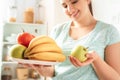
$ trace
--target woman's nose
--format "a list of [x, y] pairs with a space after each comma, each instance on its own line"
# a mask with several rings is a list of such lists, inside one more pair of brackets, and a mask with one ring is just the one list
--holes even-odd
[[67, 9], [69, 13], [70, 14], [71, 14], [75, 11], [74, 6], [70, 5], [69, 4]]

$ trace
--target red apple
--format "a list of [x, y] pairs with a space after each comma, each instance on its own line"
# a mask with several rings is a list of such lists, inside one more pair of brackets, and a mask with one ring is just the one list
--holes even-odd
[[35, 36], [27, 32], [25, 32], [18, 34], [17, 41], [17, 43], [18, 43], [27, 47], [28, 47], [28, 46], [30, 42]]

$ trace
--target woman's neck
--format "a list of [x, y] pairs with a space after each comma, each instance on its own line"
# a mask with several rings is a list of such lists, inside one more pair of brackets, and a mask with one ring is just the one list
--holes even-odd
[[96, 20], [92, 20], [89, 22], [85, 22], [86, 24], [83, 24], [84, 22], [82, 23], [74, 22], [76, 23], [72, 22], [71, 27], [69, 33], [69, 34], [71, 37], [71, 38], [75, 39], [75, 40], [80, 38], [84, 36], [90, 32], [94, 29], [97, 22]]
[[95, 25], [97, 21], [92, 17], [94, 16], [90, 16], [86, 18], [85, 18], [80, 21], [73, 21], [71, 25], [71, 27], [79, 27], [83, 28], [93, 26]]

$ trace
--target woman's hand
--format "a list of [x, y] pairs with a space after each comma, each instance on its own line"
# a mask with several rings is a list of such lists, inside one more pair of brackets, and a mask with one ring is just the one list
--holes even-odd
[[87, 60], [83, 62], [81, 62], [76, 58], [72, 56], [69, 56], [69, 58], [72, 64], [77, 67], [85, 66], [92, 63], [94, 61], [98, 58], [98, 56], [96, 52], [94, 51], [92, 51], [86, 54]]
[[27, 64], [19, 63], [22, 64], [24, 67], [31, 68], [37, 71], [40, 75], [48, 77], [53, 77], [54, 73], [54, 66], [48, 65], [39, 65], [31, 64]]

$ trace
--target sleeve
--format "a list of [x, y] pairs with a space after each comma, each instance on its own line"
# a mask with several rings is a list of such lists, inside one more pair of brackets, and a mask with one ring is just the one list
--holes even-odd
[[108, 45], [109, 45], [119, 42], [120, 42], [120, 33], [117, 28], [113, 27], [115, 26], [110, 26], [108, 33], [108, 41], [107, 39]]
[[53, 27], [51, 31], [50, 32], [49, 36], [54, 39], [56, 38], [56, 34], [57, 30], [56, 32], [56, 27]]
[[68, 29], [68, 28], [71, 23], [71, 21], [67, 21], [62, 23], [55, 25], [57, 26], [54, 26], [50, 32], [49, 36], [55, 40], [58, 36]]

